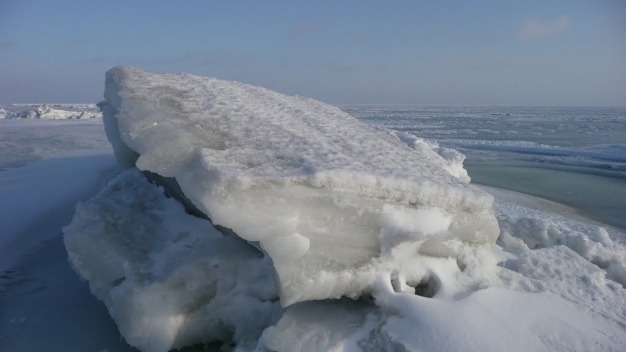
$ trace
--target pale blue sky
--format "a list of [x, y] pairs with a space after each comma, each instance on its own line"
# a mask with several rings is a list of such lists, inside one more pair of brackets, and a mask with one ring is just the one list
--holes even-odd
[[161, 72], [186, 72], [259, 85], [288, 94], [300, 94], [330, 103], [450, 105], [557, 105], [626, 106], [626, 0], [511, 1], [230, 1], [208, 0], [160, 1], [86, 1], [0, 0], [0, 103], [19, 102], [96, 102], [102, 99], [104, 72], [115, 65], [123, 64]]

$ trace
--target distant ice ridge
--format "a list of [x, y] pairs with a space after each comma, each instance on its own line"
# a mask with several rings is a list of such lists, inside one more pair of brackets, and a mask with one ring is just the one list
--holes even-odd
[[[401, 276], [410, 282], [418, 282], [430, 274], [418, 265], [410, 266], [406, 261], [421, 255], [453, 257], [465, 262], [469, 248], [495, 243], [499, 230], [491, 208], [492, 197], [467, 183], [467, 176], [450, 167], [450, 162], [426, 145], [412, 149], [397, 138], [367, 126], [337, 108], [307, 98], [286, 96], [263, 88], [198, 76], [151, 74], [135, 68], [117, 67], [107, 73], [103, 110], [107, 132], [122, 167], [133, 166], [175, 179], [186, 196], [214, 223], [231, 229], [245, 240], [258, 243], [273, 260], [281, 302], [285, 306], [301, 301], [347, 296], [355, 298], [366, 292], [380, 274]], [[407, 246], [416, 253], [405, 257], [392, 255], [395, 249]]]
[[12, 104], [0, 107], [0, 119], [78, 119], [101, 118], [102, 114], [99, 109], [95, 104]]

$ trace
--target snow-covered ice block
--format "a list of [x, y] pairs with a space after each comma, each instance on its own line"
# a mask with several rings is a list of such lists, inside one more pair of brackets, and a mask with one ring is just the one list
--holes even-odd
[[144, 175], [136, 169], [130, 169], [117, 177], [94, 198], [78, 206], [71, 224], [64, 228], [64, 239], [71, 264], [80, 277], [88, 281], [93, 294], [104, 302], [127, 342], [143, 351], [164, 352], [174, 348], [216, 340], [233, 341], [243, 346], [249, 341], [254, 343], [265, 327], [274, 323], [282, 313], [272, 276], [273, 272], [271, 262], [262, 253], [237, 236], [226, 236], [216, 230], [209, 221], [188, 215], [180, 203], [164, 195], [162, 189], [148, 182]]
[[[451, 163], [426, 145], [414, 149], [395, 137], [369, 127], [339, 109], [311, 99], [280, 94], [269, 90], [240, 83], [189, 75], [153, 74], [135, 68], [116, 67], [106, 74], [105, 103], [101, 106], [106, 119], [117, 121], [119, 136], [110, 136], [110, 140], [120, 140], [138, 155], [136, 167], [175, 179], [185, 195], [216, 224], [229, 228], [247, 241], [258, 242], [271, 257], [276, 271], [281, 303], [286, 305], [305, 300], [358, 296], [369, 287], [376, 271], [402, 272], [408, 270], [387, 254], [400, 244], [408, 242], [416, 243], [414, 255], [448, 256], [459, 257], [466, 252], [461, 248], [495, 242], [500, 229], [491, 209], [492, 197], [468, 184], [461, 171], [451, 167]], [[122, 148], [115, 148], [121, 167], [137, 156]]]

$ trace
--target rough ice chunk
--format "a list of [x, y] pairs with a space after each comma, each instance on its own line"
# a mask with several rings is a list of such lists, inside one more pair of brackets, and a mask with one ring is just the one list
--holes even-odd
[[226, 236], [216, 230], [209, 221], [186, 214], [181, 204], [163, 194], [163, 190], [152, 184], [135, 168], [120, 175], [95, 197], [83, 204], [79, 204], [71, 224], [64, 228], [64, 239], [70, 262], [81, 278], [88, 281], [93, 294], [104, 302], [127, 342], [143, 351], [164, 352], [174, 348], [216, 340], [231, 341], [244, 345], [249, 341], [254, 343], [265, 327], [274, 323], [282, 313], [272, 276], [272, 264], [262, 253], [237, 236]]
[[[245, 240], [258, 242], [273, 258], [282, 305], [287, 305], [304, 300], [358, 296], [369, 287], [373, 276], [367, 273], [382, 267], [378, 258], [405, 241], [416, 242], [415, 252], [436, 256], [460, 256], [464, 245], [477, 245], [495, 242], [499, 229], [491, 208], [493, 197], [459, 180], [460, 174], [450, 168], [450, 162], [428, 147], [411, 148], [397, 138], [367, 126], [337, 108], [307, 98], [286, 96], [260, 87], [189, 75], [152, 74], [135, 68], [117, 67], [107, 72], [103, 111], [107, 119], [115, 118], [119, 127], [119, 136], [114, 136], [139, 155], [136, 167], [176, 179], [185, 195], [216, 224], [230, 228]], [[390, 259], [383, 264], [384, 270], [403, 272], [401, 264]], [[390, 217], [405, 218], [404, 223], [387, 226], [384, 219]], [[120, 152], [116, 149], [116, 154], [124, 167], [132, 153]]]

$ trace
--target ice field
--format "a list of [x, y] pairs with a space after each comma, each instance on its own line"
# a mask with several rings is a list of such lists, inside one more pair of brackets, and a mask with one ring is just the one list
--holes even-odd
[[437, 108], [354, 106], [333, 107], [308, 98], [286, 96], [260, 87], [188, 75], [158, 75], [131, 68], [116, 68], [107, 74], [103, 119], [54, 120], [0, 119], [0, 211], [0, 350], [131, 351], [167, 351], [173, 348], [254, 351], [458, 351], [626, 350], [626, 233], [622, 215], [626, 205], [626, 109], [488, 108]]

